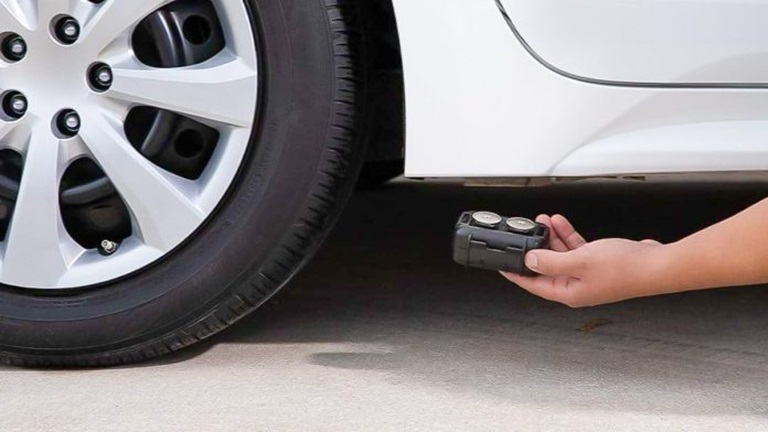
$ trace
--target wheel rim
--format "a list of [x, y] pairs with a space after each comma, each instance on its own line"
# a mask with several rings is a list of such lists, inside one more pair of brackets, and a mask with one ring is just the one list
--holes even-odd
[[[254, 123], [258, 89], [256, 48], [248, 13], [242, 2], [195, 0], [0, 0], [0, 103], [0, 225], [4, 234], [0, 247], [0, 283], [21, 288], [55, 290], [84, 287], [107, 282], [139, 270], [167, 255], [192, 235], [214, 211], [233, 182], [245, 157]], [[207, 58], [178, 63], [152, 64], [141, 42], [147, 38], [168, 37], [153, 42], [170, 46], [182, 39], [186, 47], [203, 46], [212, 34], [221, 34], [222, 48]], [[184, 18], [176, 32], [145, 31], [150, 20], [164, 17]]]

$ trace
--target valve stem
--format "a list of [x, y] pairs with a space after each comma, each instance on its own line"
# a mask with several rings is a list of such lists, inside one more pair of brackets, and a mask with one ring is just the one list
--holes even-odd
[[119, 243], [104, 239], [100, 244], [99, 251], [102, 255], [107, 256], [114, 254], [117, 250], [119, 246]]

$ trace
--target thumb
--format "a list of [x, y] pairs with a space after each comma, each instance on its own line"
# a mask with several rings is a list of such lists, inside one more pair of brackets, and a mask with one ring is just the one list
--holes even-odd
[[544, 249], [540, 250], [535, 250], [527, 253], [525, 259], [526, 266], [533, 271], [542, 275], [551, 276], [575, 276], [583, 265], [582, 260], [578, 257], [580, 251], [576, 250], [565, 252], [559, 252]]

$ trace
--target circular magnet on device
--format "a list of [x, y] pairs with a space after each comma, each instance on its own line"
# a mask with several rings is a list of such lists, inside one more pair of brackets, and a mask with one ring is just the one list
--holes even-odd
[[501, 223], [503, 219], [501, 216], [492, 212], [487, 212], [483, 211], [481, 212], [477, 212], [472, 215], [473, 220], [479, 225], [490, 227], [494, 227]]
[[514, 232], [521, 233], [528, 233], [536, 227], [536, 223], [529, 219], [518, 217], [513, 218], [509, 218], [506, 223], [509, 229]]

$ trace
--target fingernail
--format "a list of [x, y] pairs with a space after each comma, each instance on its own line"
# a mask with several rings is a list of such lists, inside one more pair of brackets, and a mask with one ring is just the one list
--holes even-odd
[[525, 263], [528, 268], [532, 270], [535, 270], [538, 266], [538, 256], [534, 253], [528, 253], [525, 259]]

